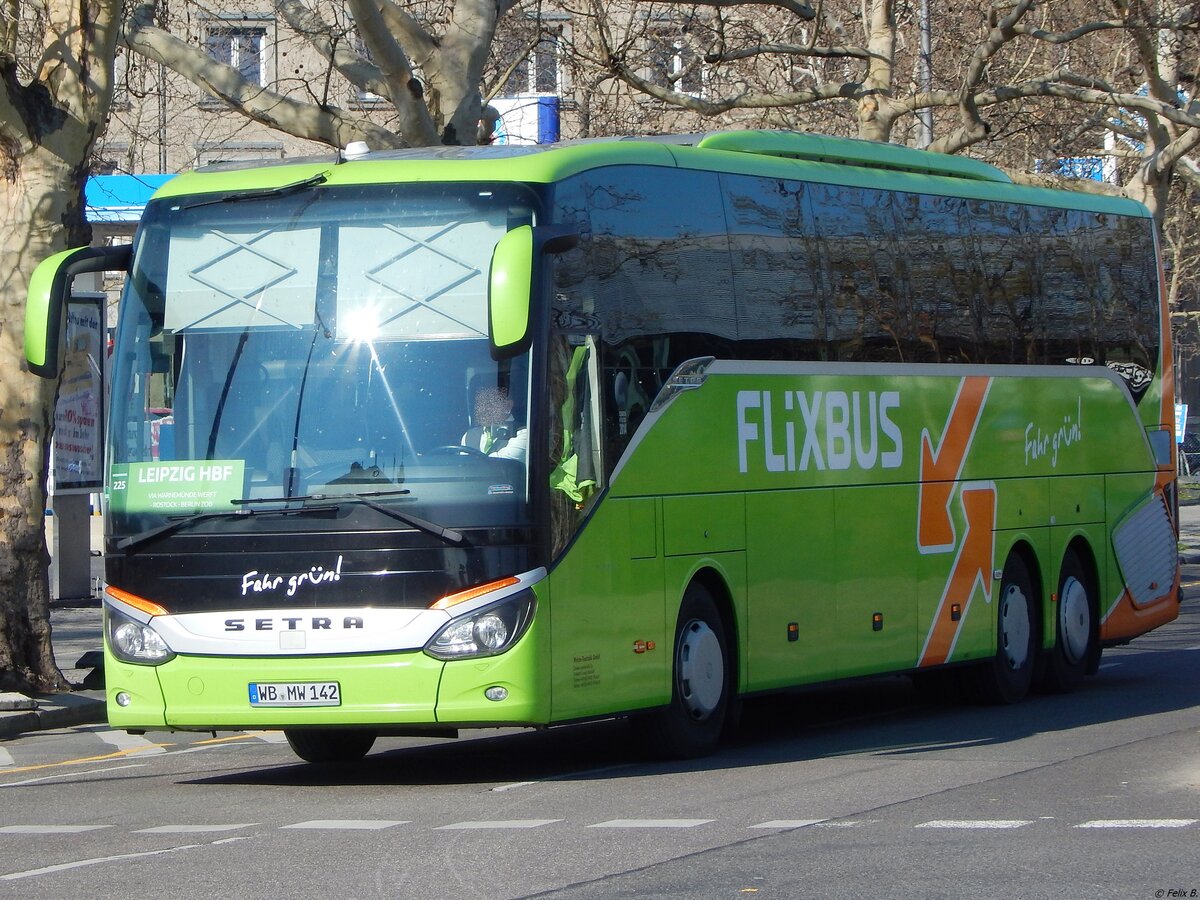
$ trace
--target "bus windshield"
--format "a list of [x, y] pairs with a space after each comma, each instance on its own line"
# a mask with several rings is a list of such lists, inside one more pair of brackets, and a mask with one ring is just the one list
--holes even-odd
[[[371, 497], [346, 516], [328, 517], [331, 529], [407, 527], [395, 520], [404, 514], [455, 528], [509, 526], [528, 522], [527, 462], [530, 379], [527, 355], [496, 363], [488, 350], [486, 284], [492, 248], [508, 229], [534, 221], [529, 195], [514, 187], [400, 185], [322, 188], [314, 178], [296, 190], [169, 199], [149, 205], [138, 239], [113, 359], [114, 403], [110, 420], [109, 495], [113, 534], [134, 534], [183, 516], [197, 516], [197, 527], [231, 528], [220, 515], [286, 529], [295, 517], [250, 514], [326, 504], [333, 498]], [[304, 517], [304, 529], [321, 529], [321, 517]], [[394, 505], [396, 516], [382, 515], [381, 504]]]

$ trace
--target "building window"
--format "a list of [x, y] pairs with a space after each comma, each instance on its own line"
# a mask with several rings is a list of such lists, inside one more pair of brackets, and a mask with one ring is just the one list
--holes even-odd
[[264, 60], [266, 29], [260, 25], [208, 25], [205, 37], [205, 50], [211, 57], [236, 69], [250, 83], [260, 85], [266, 84]]
[[683, 35], [660, 32], [650, 32], [647, 73], [649, 80], [656, 85], [676, 92], [698, 96], [703, 91], [703, 70], [700, 58]]
[[551, 94], [561, 94], [559, 35], [543, 35], [511, 73], [503, 88], [502, 95], [509, 96], [532, 93]]

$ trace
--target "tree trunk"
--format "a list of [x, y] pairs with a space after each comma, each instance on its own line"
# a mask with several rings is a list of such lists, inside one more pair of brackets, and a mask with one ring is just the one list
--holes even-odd
[[36, 261], [67, 246], [67, 235], [73, 236], [72, 244], [85, 243], [82, 199], [83, 169], [70, 169], [56, 152], [40, 147], [15, 159], [6, 159], [8, 177], [0, 181], [0, 379], [0, 689], [48, 690], [67, 686], [54, 660], [50, 642], [48, 554], [45, 538], [47, 443], [52, 421], [56, 381], [37, 377], [23, 369], [24, 310], [28, 280]]

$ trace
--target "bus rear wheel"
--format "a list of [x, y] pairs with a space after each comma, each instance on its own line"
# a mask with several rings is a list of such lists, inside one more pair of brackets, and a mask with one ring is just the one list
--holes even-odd
[[293, 751], [302, 759], [311, 763], [345, 763], [359, 761], [370, 751], [377, 737], [375, 731], [352, 729], [284, 729], [284, 734]]
[[725, 627], [709, 589], [694, 581], [685, 592], [677, 621], [672, 668], [672, 697], [668, 707], [638, 719], [647, 748], [656, 755], [669, 758], [695, 758], [712, 752], [720, 739], [729, 708], [732, 683]]
[[1091, 582], [1081, 561], [1075, 551], [1069, 551], [1064, 559], [1059, 581], [1055, 616], [1056, 628], [1055, 643], [1049, 654], [1041, 686], [1048, 691], [1063, 693], [1074, 690], [1080, 686], [1098, 651], [1098, 628], [1095, 606], [1089, 586]]
[[979, 699], [986, 703], [999, 704], [1013, 704], [1024, 698], [1029, 691], [1033, 680], [1036, 660], [1037, 636], [1036, 597], [1028, 568], [1021, 557], [1015, 553], [1010, 555], [1004, 568], [997, 603], [997, 649], [994, 657], [975, 671], [975, 687]]

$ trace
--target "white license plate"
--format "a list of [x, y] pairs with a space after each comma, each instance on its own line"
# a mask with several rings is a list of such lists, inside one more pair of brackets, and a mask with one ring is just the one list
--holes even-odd
[[249, 701], [251, 706], [340, 706], [340, 691], [338, 682], [286, 682], [284, 683], [249, 683]]

